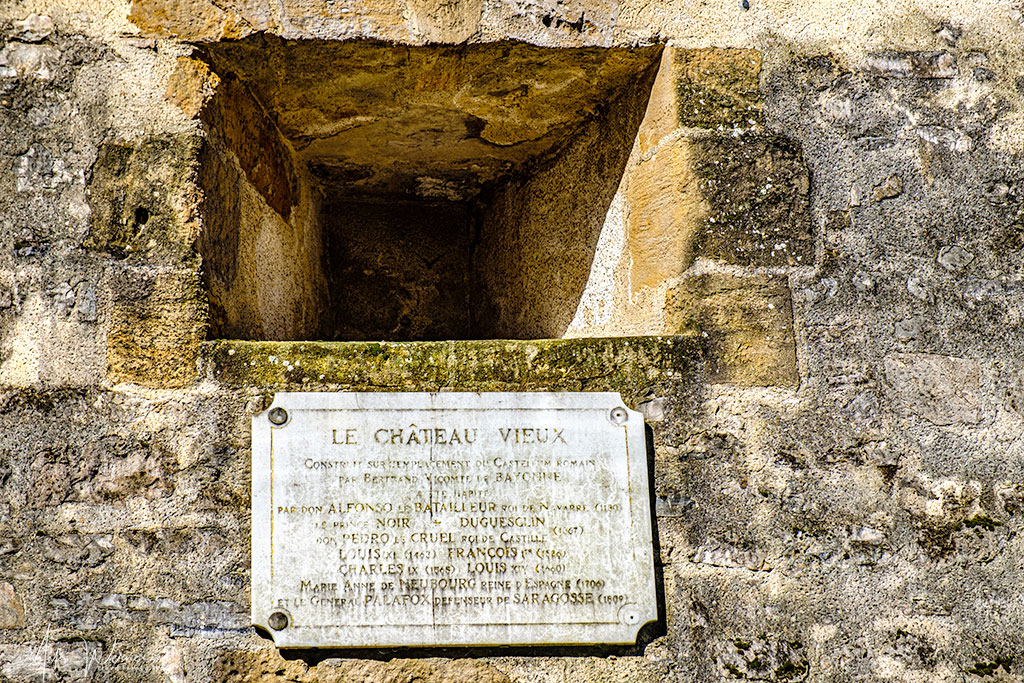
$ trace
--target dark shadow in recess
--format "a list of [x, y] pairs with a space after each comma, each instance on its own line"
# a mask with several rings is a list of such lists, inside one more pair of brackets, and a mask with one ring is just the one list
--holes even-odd
[[664, 567], [662, 559], [656, 507], [655, 456], [653, 429], [645, 422], [644, 427], [645, 433], [650, 511], [652, 534], [652, 547], [658, 620], [645, 624], [638, 635], [638, 644], [642, 642], [644, 647], [654, 640], [667, 634], [667, 613], [664, 583]]
[[301, 660], [311, 667], [329, 659], [357, 659], [387, 661], [398, 658], [405, 659], [425, 659], [430, 658], [453, 659], [470, 659], [504, 657], [586, 657], [641, 656], [645, 645], [552, 646], [518, 646], [403, 648], [284, 649], [279, 651], [282, 658], [289, 660]]
[[321, 217], [324, 235], [324, 267], [330, 304], [322, 311], [320, 337], [326, 340], [409, 340], [426, 341], [473, 338], [469, 310], [470, 288], [469, 267], [473, 233], [473, 213], [469, 204], [454, 202], [364, 201], [356, 202], [326, 198]]

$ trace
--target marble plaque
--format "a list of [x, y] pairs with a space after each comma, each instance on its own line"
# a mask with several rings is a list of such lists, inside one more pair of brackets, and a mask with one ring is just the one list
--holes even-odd
[[657, 618], [649, 489], [643, 418], [611, 393], [278, 393], [272, 406], [252, 421], [252, 621], [270, 633], [279, 647], [355, 647], [624, 644], [635, 642], [639, 628]]

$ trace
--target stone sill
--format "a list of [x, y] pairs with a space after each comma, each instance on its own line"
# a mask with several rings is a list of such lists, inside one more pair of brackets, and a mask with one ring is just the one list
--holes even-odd
[[619, 391], [630, 404], [652, 385], [687, 383], [700, 374], [704, 364], [702, 342], [695, 336], [666, 336], [529, 340], [442, 341], [434, 342], [264, 342], [223, 340], [204, 342], [201, 352], [201, 369], [206, 378], [233, 388], [320, 391], [340, 390], [357, 391]]

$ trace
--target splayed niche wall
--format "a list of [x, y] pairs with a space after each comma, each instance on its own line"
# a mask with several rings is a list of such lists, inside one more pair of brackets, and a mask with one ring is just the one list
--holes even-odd
[[205, 229], [199, 243], [211, 313], [210, 337], [267, 340], [407, 340], [559, 337], [571, 321], [591, 267], [599, 233], [623, 171], [653, 83], [660, 48], [614, 49], [547, 49], [512, 42], [435, 48], [398, 46], [370, 42], [286, 41], [263, 35], [203, 46], [203, 55], [217, 78], [216, 91], [201, 114], [208, 141], [200, 164]]

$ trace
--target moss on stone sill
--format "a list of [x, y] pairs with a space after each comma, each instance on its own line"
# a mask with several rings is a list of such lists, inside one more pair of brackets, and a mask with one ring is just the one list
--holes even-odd
[[559, 390], [620, 391], [625, 398], [658, 383], [687, 381], [702, 365], [702, 348], [698, 339], [688, 336], [663, 336], [584, 339], [411, 342], [286, 342], [212, 341], [204, 344], [202, 354], [207, 377], [228, 386], [286, 390], [427, 391], [450, 390], [487, 391], [516, 390]]

